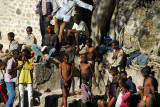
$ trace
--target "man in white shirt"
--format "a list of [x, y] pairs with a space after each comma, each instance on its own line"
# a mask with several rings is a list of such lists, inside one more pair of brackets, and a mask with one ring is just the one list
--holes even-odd
[[73, 24], [72, 30], [68, 30], [67, 36], [72, 35], [70, 36], [75, 36], [76, 43], [77, 47], [76, 51], [78, 52], [79, 50], [79, 42], [82, 41], [80, 42], [85, 43], [85, 40], [89, 37], [89, 33], [88, 28], [85, 22], [80, 20], [80, 17], [77, 15], [75, 15], [73, 19], [74, 23], [74, 26]]
[[55, 16], [55, 29], [54, 29], [56, 34], [59, 36], [59, 43], [61, 43], [64, 29], [66, 25], [66, 23], [70, 21], [71, 15], [73, 10], [76, 5], [77, 5], [84, 8], [89, 10], [92, 11], [93, 7], [94, 6], [85, 3], [79, 0], [62, 0], [60, 7], [60, 8], [57, 12]]

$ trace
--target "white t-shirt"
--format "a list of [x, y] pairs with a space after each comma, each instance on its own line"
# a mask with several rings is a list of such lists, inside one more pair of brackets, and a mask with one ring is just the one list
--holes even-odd
[[72, 28], [74, 30], [78, 31], [82, 31], [81, 34], [86, 36], [89, 37], [89, 33], [88, 28], [85, 22], [83, 21], [82, 20], [79, 24], [79, 25], [75, 23], [74, 24]]
[[122, 91], [121, 91], [118, 96], [115, 107], [120, 107], [122, 100]]

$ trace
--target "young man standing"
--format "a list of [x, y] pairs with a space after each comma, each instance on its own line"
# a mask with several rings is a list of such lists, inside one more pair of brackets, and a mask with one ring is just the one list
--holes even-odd
[[5, 75], [5, 80], [8, 92], [9, 92], [9, 97], [8, 101], [5, 106], [6, 107], [12, 107], [13, 105], [14, 100], [15, 96], [15, 83], [17, 79], [17, 71], [16, 73], [17, 69], [16, 69], [18, 64], [17, 59], [18, 59], [19, 51], [18, 50], [14, 50], [12, 51], [13, 57], [8, 61]]
[[56, 13], [57, 9], [58, 11], [58, 6], [55, 0], [39, 0], [38, 5], [37, 3], [37, 8], [36, 13], [39, 13], [40, 17], [40, 27], [42, 38], [42, 42], [44, 38], [44, 36], [47, 32], [46, 31], [47, 26], [49, 25], [51, 20]]
[[158, 90], [158, 85], [152, 76], [150, 76], [151, 72], [151, 68], [148, 66], [144, 67], [141, 71], [142, 75], [144, 78], [143, 88], [142, 86], [137, 87], [141, 90], [143, 90], [143, 98], [139, 104], [138, 107], [157, 107], [156, 102], [156, 98], [155, 94], [159, 92], [157, 92]]

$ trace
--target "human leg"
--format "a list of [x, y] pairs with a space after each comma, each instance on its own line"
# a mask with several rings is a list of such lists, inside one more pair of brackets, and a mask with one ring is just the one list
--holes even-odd
[[48, 57], [47, 55], [47, 60], [50, 60], [48, 59], [52, 56], [51, 55], [56, 53], [56, 49], [54, 48], [52, 48], [49, 52]]
[[19, 84], [19, 95], [20, 93], [19, 101], [20, 99], [19, 103], [19, 107], [24, 107], [24, 84]]
[[59, 36], [59, 43], [63, 42], [62, 41], [63, 33], [66, 26], [66, 21], [65, 23], [64, 21], [60, 23], [60, 27]]
[[33, 85], [31, 84], [27, 84], [28, 97], [28, 107], [33, 107]]
[[115, 103], [117, 99], [114, 97], [113, 97], [109, 103], [107, 107], [112, 107]]
[[97, 101], [98, 107], [101, 107], [101, 101], [103, 100], [99, 100]]
[[33, 44], [32, 47], [32, 49], [36, 56], [42, 55], [41, 48], [42, 50], [42, 47], [35, 44]]
[[55, 24], [54, 29], [55, 34], [59, 35], [59, 21], [55, 16], [54, 22], [55, 20]]
[[137, 107], [145, 107], [146, 105], [143, 99], [142, 99], [138, 105]]
[[0, 97], [2, 101], [6, 104], [7, 102], [8, 97], [5, 83], [4, 82], [1, 86], [0, 84]]
[[154, 107], [153, 100], [151, 97], [148, 97], [146, 100], [146, 107]]
[[9, 93], [9, 98], [7, 103], [6, 103], [5, 107], [12, 107], [13, 105], [14, 100], [15, 96], [15, 83], [13, 82], [6, 82], [7, 89]]

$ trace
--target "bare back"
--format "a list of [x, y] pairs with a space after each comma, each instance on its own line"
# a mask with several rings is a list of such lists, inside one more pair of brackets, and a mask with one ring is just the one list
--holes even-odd
[[151, 77], [147, 77], [145, 80], [144, 85], [144, 95], [152, 94], [154, 90], [154, 89], [153, 86], [154, 88], [153, 84], [154, 86], [153, 81]]

